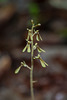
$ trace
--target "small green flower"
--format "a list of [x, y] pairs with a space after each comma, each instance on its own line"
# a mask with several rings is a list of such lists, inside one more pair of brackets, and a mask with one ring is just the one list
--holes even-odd
[[38, 41], [42, 40], [42, 38], [39, 33], [36, 35], [36, 40]]
[[32, 59], [39, 59], [40, 58], [40, 54], [39, 54]]
[[29, 54], [31, 51], [30, 46], [30, 42], [28, 41], [27, 45], [25, 47], [22, 51], [23, 52], [25, 52], [27, 48], [27, 51]]
[[39, 53], [37, 57], [36, 55], [33, 59], [39, 59], [42, 66], [43, 67], [49, 66], [48, 65], [41, 57]]
[[35, 46], [34, 44], [33, 48], [35, 51], [37, 47], [37, 43], [35, 43]]
[[44, 52], [46, 52], [38, 46], [37, 45], [37, 49], [39, 53]]
[[34, 43], [36, 44], [33, 46], [34, 51], [35, 50], [37, 49], [37, 50], [40, 54], [42, 52], [46, 52], [38, 46], [38, 43]]
[[42, 42], [42, 38], [40, 34], [39, 33], [39, 37]]
[[26, 40], [27, 42], [29, 39], [29, 33]]
[[48, 66], [48, 64], [40, 57], [39, 60], [40, 58], [40, 62], [43, 68], [44, 67]]

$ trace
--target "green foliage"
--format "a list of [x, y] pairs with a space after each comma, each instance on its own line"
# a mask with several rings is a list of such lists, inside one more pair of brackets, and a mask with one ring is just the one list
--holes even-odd
[[31, 4], [30, 2], [29, 10], [30, 14], [34, 15], [38, 15], [40, 11], [37, 3], [33, 2]]
[[67, 39], [67, 28], [63, 29], [62, 29], [58, 32], [62, 37], [66, 37]]
[[[37, 23], [39, 18], [40, 9], [38, 3], [36, 3], [36, 2], [31, 0], [31, 1], [28, 8], [30, 9], [28, 9], [29, 11], [30, 17], [33, 18], [35, 23]], [[30, 21], [28, 24], [30, 25]]]
[[0, 0], [0, 2], [6, 2], [8, 0]]

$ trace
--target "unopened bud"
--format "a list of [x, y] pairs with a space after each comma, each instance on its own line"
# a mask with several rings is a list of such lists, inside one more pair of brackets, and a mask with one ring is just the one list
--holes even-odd
[[40, 22], [38, 25], [39, 26], [41, 26]]
[[33, 24], [33, 20], [31, 20], [32, 25]]

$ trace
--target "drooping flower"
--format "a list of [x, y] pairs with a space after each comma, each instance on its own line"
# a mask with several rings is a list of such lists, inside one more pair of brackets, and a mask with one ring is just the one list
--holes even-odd
[[39, 59], [42, 66], [43, 67], [49, 66], [48, 65], [41, 57], [39, 53], [38, 56], [35, 56], [34, 59]]
[[22, 51], [23, 53], [24, 51], [25, 53], [26, 49], [29, 54], [31, 51], [30, 44], [29, 40], [27, 44], [25, 47]]
[[40, 57], [39, 60], [40, 58], [40, 62], [43, 68], [44, 67], [48, 66], [48, 64]]
[[38, 49], [37, 50], [39, 53], [44, 52], [46, 52], [44, 50], [39, 47], [37, 43], [36, 42], [34, 46], [33, 47], [34, 50]]
[[46, 52], [38, 46], [37, 45], [37, 49], [39, 53], [44, 52]]
[[24, 61], [20, 63], [22, 64], [15, 70], [15, 74], [19, 73], [20, 70], [22, 66], [27, 67], [29, 66], [24, 62], [26, 61]]
[[40, 54], [39, 54], [32, 59], [39, 59], [40, 58]]
[[34, 44], [33, 48], [35, 51], [37, 47], [37, 43], [35, 43], [35, 46]]
[[39, 33], [37, 34], [36, 35], [36, 40], [38, 41], [42, 40], [42, 38]]

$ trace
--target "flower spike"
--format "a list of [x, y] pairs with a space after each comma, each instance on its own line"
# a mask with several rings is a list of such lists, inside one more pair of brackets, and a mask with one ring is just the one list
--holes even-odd
[[[33, 81], [33, 68], [34, 68], [34, 61], [35, 59], [39, 59], [40, 62], [42, 66], [43, 67], [45, 68], [47, 66], [49, 65], [41, 57], [40, 55], [41, 52], [46, 52], [38, 46], [38, 43], [35, 43], [35, 39], [38, 41], [42, 40], [42, 37], [40, 36], [40, 34], [39, 34], [39, 30], [36, 30], [36, 27], [40, 26], [42, 24], [38, 23], [38, 24], [34, 24], [34, 21], [33, 20], [31, 20], [31, 24], [32, 24], [31, 29], [29, 29], [27, 27], [28, 35], [27, 35], [26, 42], [28, 43], [26, 45], [22, 51], [23, 52], [27, 51], [28, 53], [30, 53], [31, 56], [31, 66], [30, 67], [26, 63], [25, 61], [21, 62], [21, 66], [18, 67], [15, 71], [15, 74], [17, 74], [20, 70], [22, 66], [29, 69], [30, 70], [30, 87], [31, 87], [31, 96], [32, 97], [31, 100], [34, 100], [34, 93], [33, 93], [33, 83], [35, 83], [36, 81]], [[34, 55], [34, 50], [37, 50], [39, 54], [37, 54], [37, 56]], [[34, 38], [35, 37], [35, 38]], [[31, 53], [30, 52], [31, 52]]]

